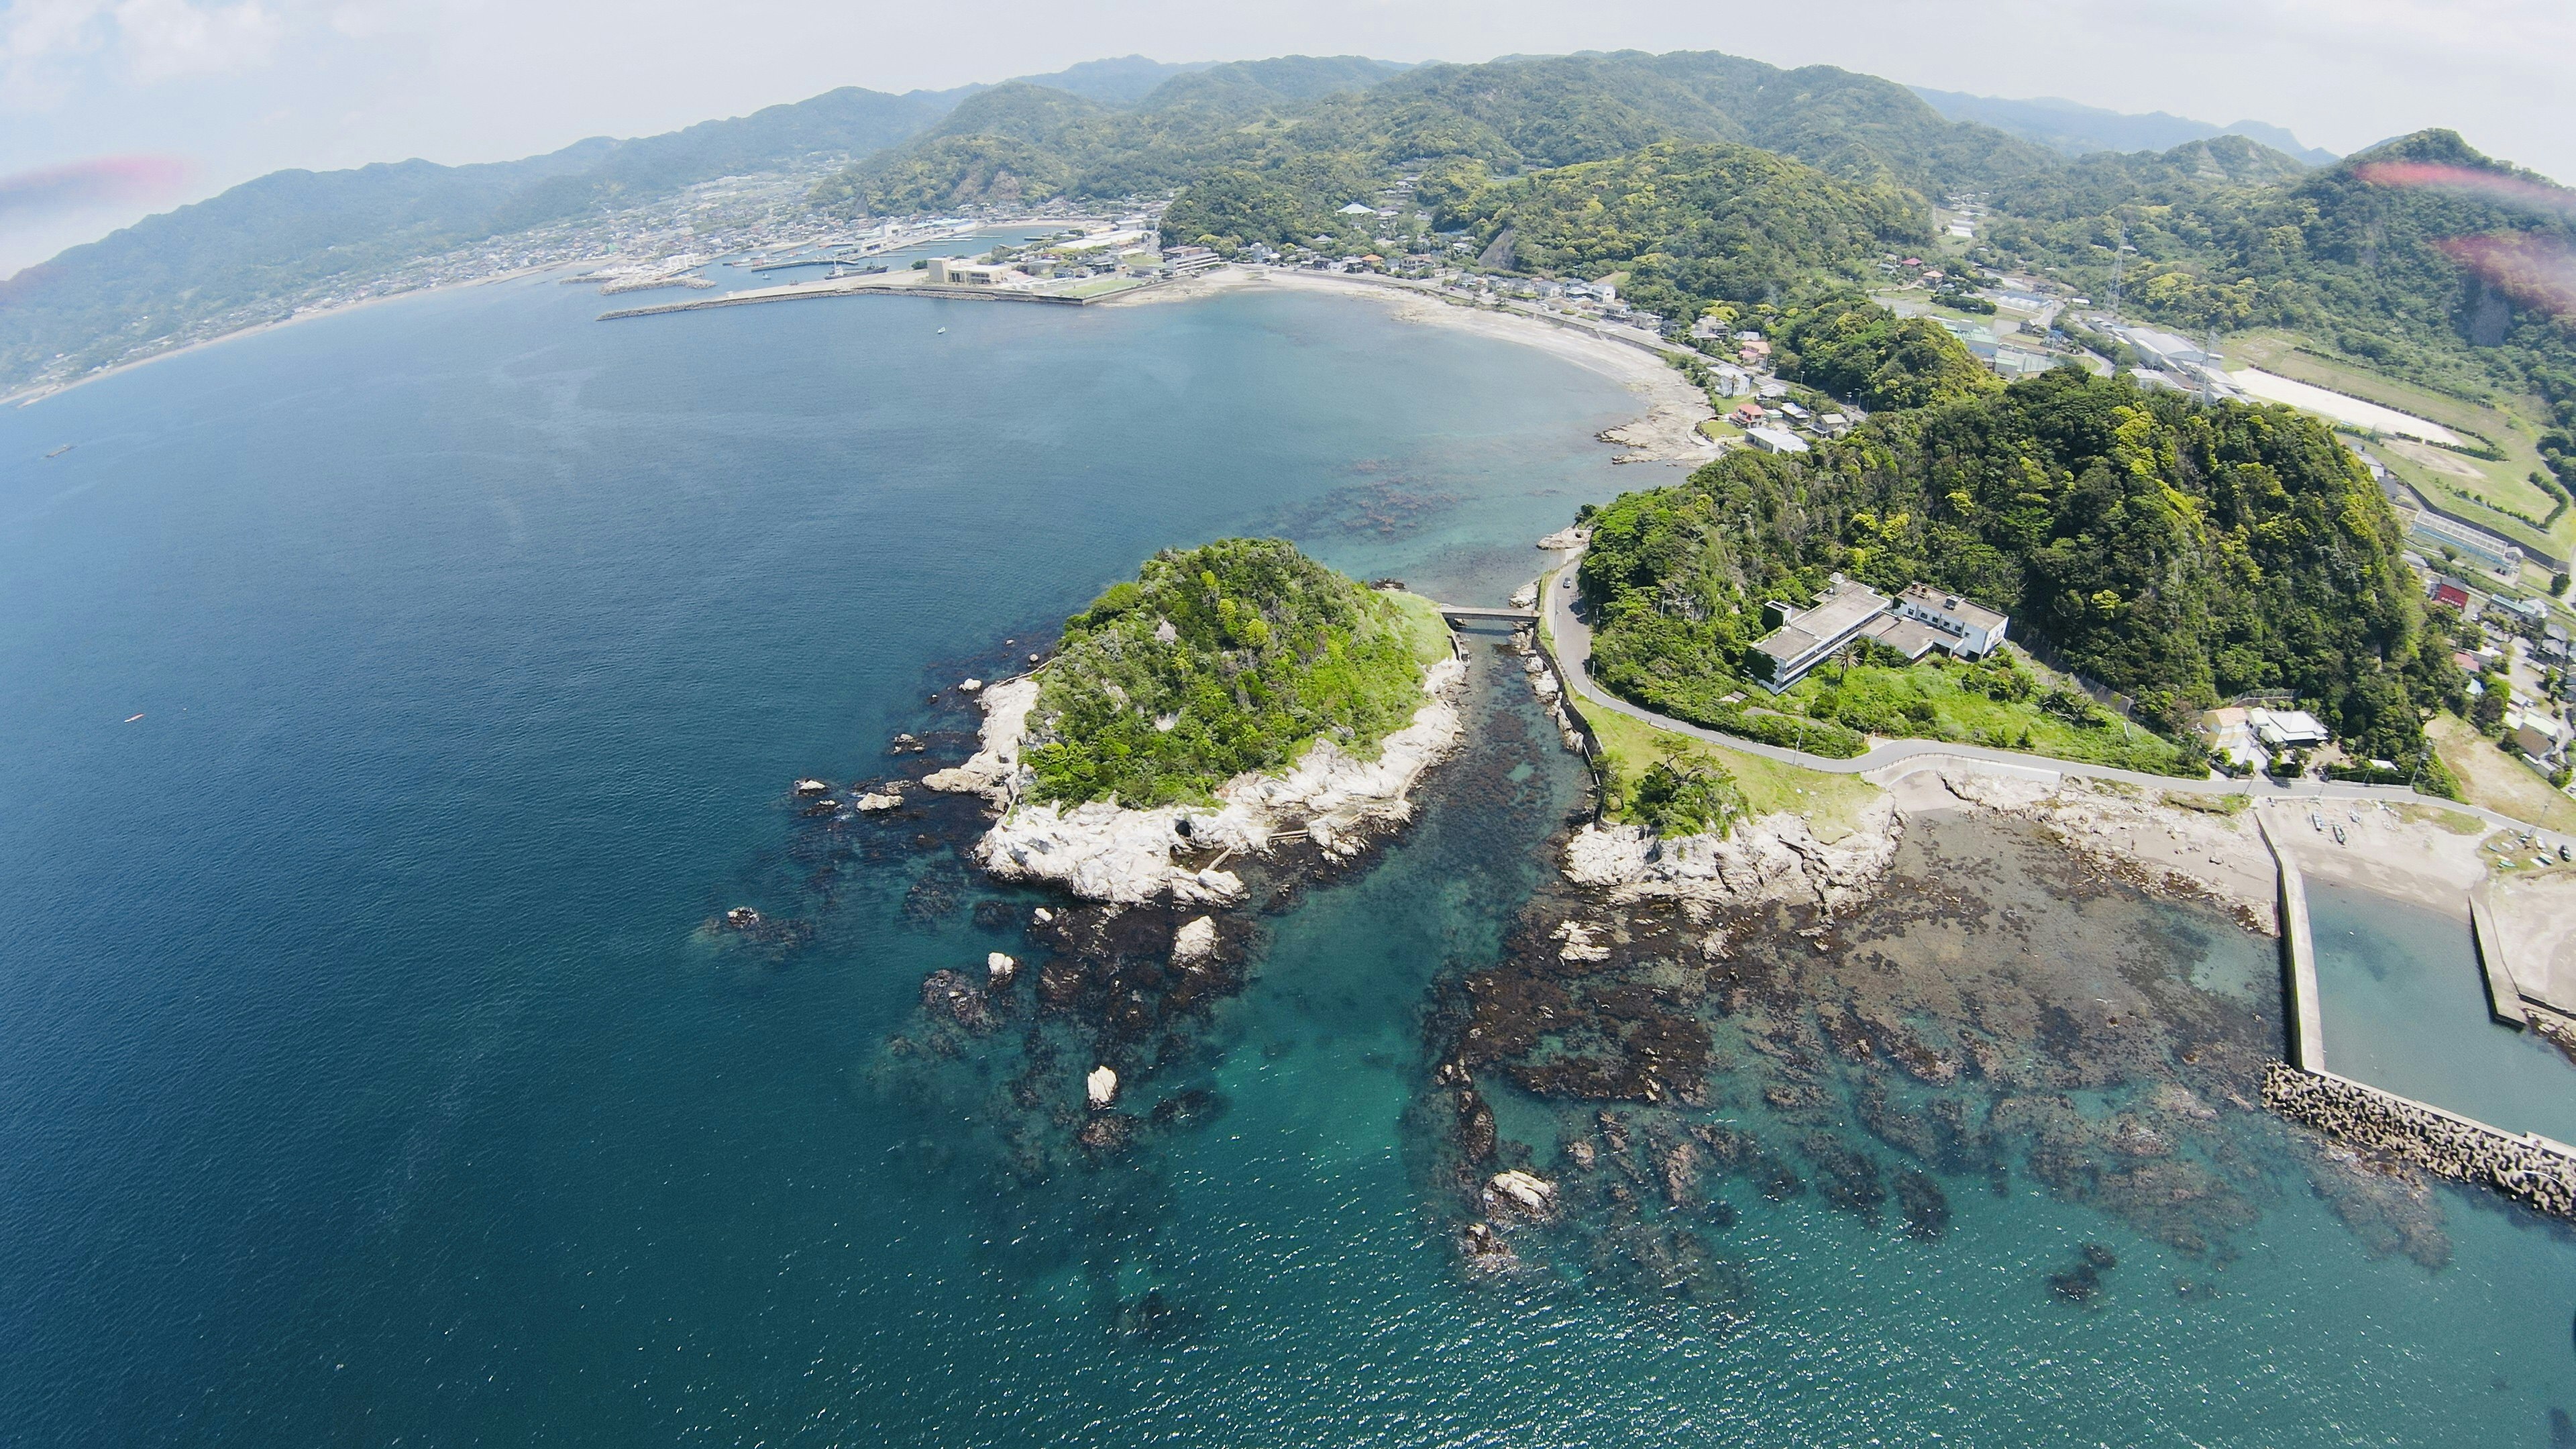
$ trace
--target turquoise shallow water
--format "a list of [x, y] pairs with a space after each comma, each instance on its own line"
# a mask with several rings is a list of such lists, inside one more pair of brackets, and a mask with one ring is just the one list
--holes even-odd
[[2576, 1065], [2537, 1035], [2497, 1024], [2490, 1015], [2466, 909], [2448, 915], [2331, 883], [2318, 883], [2309, 889], [2329, 1068], [2504, 1128], [2576, 1142]]
[[[2447, 1190], [2448, 1268], [2372, 1256], [2288, 1175], [2212, 1301], [2180, 1302], [2170, 1280], [2212, 1274], [2019, 1180], [2003, 1200], [1958, 1183], [1950, 1234], [1925, 1245], [1818, 1205], [1748, 1200], [1722, 1242], [1753, 1288], [1749, 1320], [1722, 1326], [1552, 1276], [1463, 1286], [1408, 1135], [1426, 990], [1440, 973], [1491, 955], [1577, 785], [1571, 764], [1480, 654], [1478, 751], [1383, 862], [1272, 920], [1251, 988], [1209, 1027], [1215, 1118], [1106, 1169], [1027, 1184], [993, 1171], [971, 1121], [887, 1088], [876, 1067], [930, 968], [974, 961], [1010, 936], [900, 909], [927, 856], [860, 874], [820, 908], [780, 794], [797, 774], [867, 775], [891, 732], [933, 722], [920, 699], [1076, 606], [1155, 547], [1236, 531], [1285, 532], [1339, 566], [1458, 600], [1497, 600], [1533, 569], [1529, 540], [1637, 477], [1589, 438], [1627, 411], [1616, 387], [1539, 354], [1394, 323], [1368, 304], [1297, 296], [1078, 312], [872, 299], [596, 325], [587, 291], [526, 283], [400, 302], [169, 360], [0, 416], [0, 1345], [0, 1423], [25, 1444], [172, 1443], [1921, 1443], [2548, 1443], [2548, 1408], [2576, 1402], [2576, 1257], [2559, 1235]], [[743, 900], [816, 920], [816, 942], [778, 963], [699, 939], [702, 918]], [[2119, 1250], [2106, 1297], [2076, 1309], [2039, 1286], [2084, 1241]], [[1151, 1288], [1187, 1314], [1168, 1334], [1126, 1332], [1119, 1311]]]

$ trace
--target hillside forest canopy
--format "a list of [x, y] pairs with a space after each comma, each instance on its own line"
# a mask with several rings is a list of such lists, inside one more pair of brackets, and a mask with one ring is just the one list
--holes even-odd
[[[1594, 674], [1608, 688], [1670, 715], [1745, 732], [1746, 647], [1765, 633], [1764, 602], [1811, 603], [1837, 573], [1890, 593], [1918, 580], [2009, 612], [2017, 637], [2040, 636], [2068, 668], [2135, 699], [2140, 717], [2177, 743], [2189, 740], [2194, 712], [2244, 693], [2281, 690], [2311, 701], [2356, 756], [2423, 762], [2423, 710], [2465, 700], [2465, 681], [2427, 625], [2419, 592], [2401, 558], [2398, 520], [2368, 474], [2323, 424], [2283, 409], [2197, 402], [2063, 367], [2038, 378], [1878, 416], [1856, 434], [1797, 459], [1731, 452], [1679, 485], [1626, 494], [1598, 511], [1579, 585], [1596, 619]], [[1818, 724], [1903, 733], [1902, 722], [1840, 718], [1828, 691]]]
[[1421, 687], [1427, 665], [1447, 653], [1446, 629], [1428, 601], [1365, 587], [1278, 540], [1233, 538], [1155, 555], [1132, 581], [1117, 583], [1068, 621], [1031, 716], [1032, 745], [1023, 756], [1035, 774], [1034, 798], [1067, 804], [1109, 799], [1131, 807], [1207, 802], [1218, 785], [1239, 774], [1289, 766], [1319, 739], [1366, 759], [1425, 703]]

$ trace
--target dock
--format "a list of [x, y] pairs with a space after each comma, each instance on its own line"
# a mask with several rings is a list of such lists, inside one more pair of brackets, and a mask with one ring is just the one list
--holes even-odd
[[2520, 1031], [2531, 1025], [2520, 986], [2510, 968], [2504, 936], [2493, 913], [2490, 897], [2491, 882], [2481, 881], [2469, 894], [2469, 905], [2476, 951], [2481, 965], [2491, 1018]]
[[2326, 1068], [2319, 989], [2315, 971], [2314, 942], [2302, 872], [2275, 835], [2267, 810], [2256, 808], [2256, 824], [2276, 862], [2279, 875], [2280, 925], [2284, 968], [2286, 1052], [2288, 1060], [2303, 1072], [2323, 1073]]
[[683, 301], [619, 309], [602, 313], [596, 320], [603, 321], [772, 302], [872, 295], [1022, 303], [1078, 307], [1146, 291], [1164, 283], [1153, 283], [1092, 296], [1076, 296], [1005, 288], [925, 284], [897, 286], [826, 281], [724, 293]]

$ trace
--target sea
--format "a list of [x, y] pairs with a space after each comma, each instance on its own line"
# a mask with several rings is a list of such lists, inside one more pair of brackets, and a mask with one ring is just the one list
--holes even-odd
[[[2455, 1187], [2419, 1190], [2445, 1247], [2411, 1255], [2350, 1227], [2269, 1118], [2235, 1112], [2253, 1213], [2220, 1250], [2186, 1251], [2026, 1172], [1940, 1177], [1955, 1208], [1943, 1233], [1741, 1187], [1693, 1232], [1742, 1289], [1722, 1315], [1673, 1305], [1561, 1255], [1502, 1276], [1464, 1271], [1423, 1115], [1429, 1002], [1501, 952], [1585, 786], [1493, 632], [1471, 638], [1470, 746], [1386, 850], [1256, 922], [1245, 989], [1208, 1013], [1195, 1049], [1213, 1106], [1185, 1128], [1035, 1175], [1006, 1164], [975, 1101], [908, 1085], [888, 1042], [918, 1033], [924, 975], [1023, 949], [1024, 892], [994, 911], [938, 839], [855, 861], [815, 853], [791, 783], [882, 775], [896, 733], [955, 738], [957, 682], [1001, 669], [1157, 549], [1240, 533], [1284, 536], [1339, 568], [1462, 603], [1501, 603], [1580, 504], [1680, 476], [1664, 465], [1615, 467], [1594, 434], [1637, 410], [1620, 384], [1540, 350], [1400, 319], [1370, 300], [1249, 288], [1196, 301], [1075, 309], [870, 297], [600, 322], [597, 294], [540, 277], [410, 297], [194, 350], [0, 413], [0, 1442], [28, 1445], [2391, 1445], [2576, 1443], [2576, 1243], [2565, 1230]], [[2247, 1014], [2278, 1006], [2266, 943], [2209, 910], [2096, 888], [2021, 971], [2100, 971], [2148, 952]], [[2340, 1016], [2395, 1022], [2424, 994], [2476, 1000], [2437, 926], [2379, 931], [2374, 902], [2321, 895], [2317, 926], [2361, 941], [2334, 970]], [[2062, 892], [1963, 824], [1898, 866], [2045, 915]], [[2394, 1087], [2454, 1090], [2459, 1023], [2362, 1033]], [[2520, 1042], [2501, 1109], [2566, 1123], [2576, 1071]], [[755, 946], [707, 924], [737, 904], [800, 924], [795, 941]], [[2117, 1260], [2080, 1301], [2050, 1287], [2071, 1261]], [[1506, 1136], [1546, 1110], [1495, 1090]], [[1955, 949], [1899, 922], [1879, 949]]]

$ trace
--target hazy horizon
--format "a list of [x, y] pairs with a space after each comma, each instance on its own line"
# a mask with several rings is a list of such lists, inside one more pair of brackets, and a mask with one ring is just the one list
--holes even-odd
[[1906, 84], [2012, 99], [2054, 96], [2121, 113], [2165, 112], [2218, 125], [2261, 120], [2339, 154], [2427, 126], [2450, 126], [2487, 153], [2557, 176], [2576, 174], [2576, 128], [2551, 74], [2576, 48], [2576, 18], [2532, 0], [2440, 6], [2408, 0], [2328, 6], [2316, 0], [2191, 3], [2147, 15], [2061, 11], [2026, 0], [1988, 5], [1975, 26], [1928, 22], [1917, 8], [1875, 0], [1840, 7], [1841, 23], [1792, 34], [1738, 24], [1762, 12], [1730, 4], [1687, 15], [1615, 0], [1575, 18], [1535, 5], [1415, 7], [1401, 14], [1336, 0], [1289, 15], [1232, 16], [1179, 6], [1062, 9], [1008, 2], [980, 17], [975, 47], [958, 48], [935, 15], [891, 8], [825, 14], [763, 2], [712, 19], [698, 10], [570, 5], [507, 12], [482, 0], [231, 0], [10, 0], [0, 14], [0, 182], [109, 157], [149, 172], [90, 195], [20, 206], [0, 187], [0, 276], [131, 223], [279, 169], [330, 170], [417, 158], [450, 165], [517, 159], [595, 136], [641, 137], [854, 85], [878, 91], [941, 90], [1138, 52], [1163, 61], [1247, 60], [1287, 54], [1358, 54], [1411, 63], [1592, 50], [1719, 50], [1788, 67], [1824, 63]]

